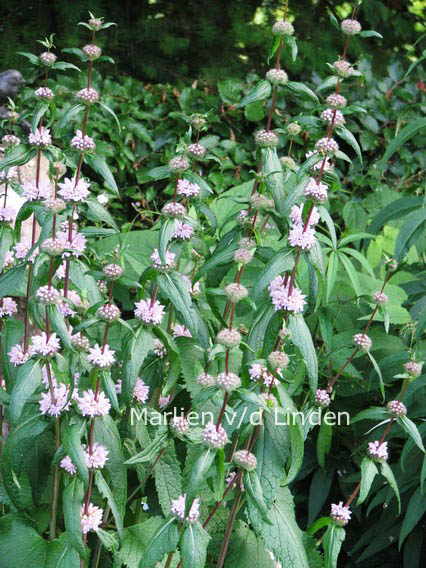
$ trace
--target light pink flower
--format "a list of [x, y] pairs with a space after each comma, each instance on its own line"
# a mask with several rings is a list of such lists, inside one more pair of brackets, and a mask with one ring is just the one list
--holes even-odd
[[11, 348], [8, 354], [10, 361], [14, 366], [18, 366], [24, 364], [34, 353], [34, 349], [30, 346], [26, 353], [24, 351], [21, 345], [17, 344]]
[[166, 251], [165, 256], [165, 266], [162, 262], [159, 253], [158, 249], [154, 249], [154, 251], [150, 258], [152, 262], [154, 268], [158, 270], [165, 270], [173, 268], [175, 264], [175, 254], [169, 251]]
[[168, 396], [160, 396], [159, 399], [159, 407], [160, 409], [164, 409], [168, 404], [170, 400], [170, 395], [166, 395]]
[[184, 240], [188, 240], [192, 237], [194, 233], [194, 229], [188, 224], [180, 220], [176, 220], [175, 223], [175, 228], [172, 234], [172, 238], [175, 238]]
[[200, 513], [200, 498], [195, 498], [192, 504], [187, 516], [185, 518], [186, 498], [186, 494], [183, 494], [176, 499], [171, 501], [171, 513], [181, 521], [184, 521], [190, 524], [195, 523], [199, 519]]
[[49, 182], [39, 180], [38, 187], [35, 180], [31, 181], [24, 182], [23, 187], [23, 195], [26, 200], [31, 201], [46, 199], [51, 195], [52, 190]]
[[43, 356], [46, 357], [54, 355], [60, 348], [60, 342], [56, 334], [57, 333], [52, 333], [48, 339], [46, 332], [42, 332], [40, 335], [32, 336], [31, 340], [34, 352]]
[[0, 318], [9, 316], [10, 317], [16, 314], [17, 312], [17, 305], [15, 301], [11, 298], [9, 297], [3, 297], [0, 301]]
[[200, 192], [200, 188], [198, 184], [192, 183], [185, 179], [178, 179], [177, 194], [179, 195], [183, 195], [189, 198], [198, 196]]
[[110, 349], [110, 347], [106, 344], [103, 350], [97, 342], [94, 347], [89, 349], [89, 354], [87, 357], [88, 361], [95, 366], [102, 368], [107, 368], [113, 365], [115, 361], [114, 355], [115, 351]]
[[289, 296], [289, 282], [285, 286], [284, 280], [281, 276], [277, 276], [271, 283], [268, 289], [271, 297], [271, 299], [276, 311], [281, 310], [290, 311], [294, 313], [299, 313], [303, 311], [304, 306], [306, 303], [305, 299], [306, 297], [297, 287], [293, 287], [291, 294]]
[[64, 384], [60, 384], [56, 387], [53, 387], [53, 398], [50, 391], [41, 394], [41, 400], [39, 401], [40, 409], [41, 414], [45, 415], [48, 414], [48, 415], [58, 417], [64, 412], [68, 411], [70, 407], [70, 402], [67, 402], [69, 391], [68, 386]]
[[136, 308], [134, 312], [135, 316], [140, 319], [145, 323], [150, 324], [160, 324], [163, 318], [165, 309], [163, 305], [158, 301], [151, 302], [151, 300], [141, 300], [135, 304]]
[[78, 398], [78, 406], [82, 415], [85, 416], [89, 416], [92, 418], [95, 416], [103, 416], [108, 414], [111, 407], [110, 401], [103, 392], [98, 393], [97, 399], [94, 392], [91, 389], [83, 392], [83, 396]]
[[29, 134], [28, 138], [29, 144], [30, 144], [39, 148], [45, 148], [51, 144], [51, 139], [50, 130], [43, 127], [40, 127], [33, 132]]
[[76, 467], [69, 456], [65, 456], [61, 461], [60, 463], [60, 467], [64, 469], [68, 474], [73, 475], [77, 473], [77, 469]]
[[81, 178], [80, 178], [77, 183], [75, 177], [71, 179], [64, 177], [64, 181], [58, 184], [59, 188], [58, 194], [67, 202], [82, 202], [86, 201], [90, 193], [89, 188], [91, 184]]
[[83, 445], [87, 467], [90, 469], [102, 469], [105, 465], [108, 458], [109, 451], [102, 445], [95, 442], [92, 447], [92, 452], [90, 452], [88, 448]]
[[149, 393], [149, 386], [148, 386], [139, 378], [137, 378], [136, 383], [134, 390], [133, 397], [136, 401], [142, 403], [146, 403], [148, 399]]
[[5, 223], [10, 223], [14, 221], [16, 216], [16, 214], [15, 210], [9, 207], [0, 207], [0, 223], [4, 222]]
[[81, 518], [81, 525], [83, 534], [87, 534], [90, 530], [97, 532], [102, 522], [103, 514], [103, 509], [96, 506], [89, 502], [87, 513], [85, 513], [85, 506], [83, 505], [80, 512]]
[[173, 327], [173, 336], [174, 338], [181, 337], [186, 337], [190, 338], [192, 337], [191, 333], [186, 327], [186, 326], [175, 323]]
[[62, 244], [64, 248], [69, 249], [62, 254], [62, 258], [66, 258], [72, 256], [79, 258], [84, 252], [86, 247], [86, 239], [84, 235], [75, 231], [72, 232], [72, 238], [69, 242], [68, 235], [68, 231], [64, 231], [57, 234], [57, 238]]

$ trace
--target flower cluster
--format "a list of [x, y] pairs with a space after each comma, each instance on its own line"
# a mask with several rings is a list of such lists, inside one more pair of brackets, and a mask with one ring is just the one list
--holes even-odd
[[[302, 215], [303, 207], [301, 206], [294, 205], [291, 211], [290, 218], [293, 224], [290, 230], [288, 240], [290, 245], [293, 247], [299, 248], [303, 250], [310, 250], [315, 244], [316, 240], [314, 226], [319, 222], [319, 214], [316, 208], [312, 207], [305, 222], [303, 222]], [[320, 187], [318, 190], [318, 196], [322, 190]]]
[[278, 275], [271, 283], [268, 288], [272, 302], [276, 311], [281, 310], [288, 311], [294, 313], [301, 313], [303, 310], [306, 303], [306, 296], [295, 286], [290, 290], [290, 280]]

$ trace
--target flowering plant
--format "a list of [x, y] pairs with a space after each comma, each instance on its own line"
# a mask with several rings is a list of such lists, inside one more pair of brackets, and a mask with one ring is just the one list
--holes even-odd
[[[256, 105], [266, 109], [265, 121], [254, 131], [250, 179], [225, 192], [216, 192], [203, 173], [221, 160], [209, 146], [208, 117], [195, 113], [186, 118], [189, 127], [163, 165], [150, 170], [147, 181], [162, 182], [165, 197], [161, 211], [153, 211], [150, 229], [121, 231], [106, 205], [92, 195], [89, 172], [100, 177], [109, 192], [120, 192], [91, 128], [91, 114], [98, 105], [118, 129], [119, 119], [96, 88], [97, 64], [109, 61], [97, 44], [111, 24], [89, 14], [90, 41], [81, 49], [66, 49], [84, 65], [85, 85], [75, 94], [76, 102], [58, 120], [55, 86], [50, 74], [75, 67], [56, 59], [52, 37], [44, 42], [45, 52], [28, 58], [44, 70], [43, 86], [35, 89], [37, 104], [28, 141], [20, 143], [11, 117], [5, 158], [0, 165], [4, 191], [1, 222], [0, 295], [3, 429], [1, 547], [22, 540], [16, 567], [31, 553], [33, 566], [72, 566], [185, 567], [261, 565], [334, 566], [358, 505], [375, 493], [370, 508], [389, 501], [395, 512], [401, 507], [400, 489], [390, 460], [400, 452], [387, 437], [397, 429], [405, 444], [403, 452], [425, 453], [420, 434], [407, 410], [422, 385], [421, 338], [425, 325], [424, 317], [415, 327], [405, 306], [406, 258], [417, 253], [425, 210], [413, 206], [400, 229], [391, 258], [371, 260], [369, 240], [395, 213], [393, 203], [372, 221], [369, 232], [348, 232], [332, 218], [343, 192], [346, 163], [362, 167], [362, 151], [349, 126], [361, 72], [348, 59], [352, 37], [378, 33], [363, 31], [354, 11], [338, 25], [343, 34], [341, 58], [329, 65], [330, 76], [317, 86], [317, 93], [328, 90], [323, 100], [308, 85], [292, 80], [282, 66], [286, 57], [297, 57], [297, 22], [289, 21], [287, 1], [283, 15], [272, 27], [271, 67], [236, 105], [249, 111]], [[349, 432], [349, 420], [332, 428], [333, 408], [357, 423], [370, 419], [381, 421], [369, 432], [358, 431], [354, 448], [350, 477], [328, 497], [338, 465], [332, 450], [333, 438]], [[302, 518], [292, 499], [310, 473], [312, 477], [307, 519]], [[378, 166], [383, 173], [389, 159], [415, 127], [407, 125], [388, 148]], [[35, 179], [21, 183], [16, 167], [35, 159]], [[283, 97], [292, 97], [301, 112], [283, 118], [279, 105]], [[22, 193], [25, 200], [19, 212], [10, 211], [8, 189]], [[72, 118], [79, 123], [67, 140], [54, 135]], [[393, 493], [375, 492], [375, 479], [380, 473]], [[304, 161], [291, 157], [295, 145], [306, 145]], [[30, 239], [21, 241], [21, 225], [30, 218]], [[18, 297], [23, 297], [23, 323], [16, 317]], [[41, 179], [42, 162], [50, 164], [46, 181]], [[324, 506], [327, 515], [316, 519]]]

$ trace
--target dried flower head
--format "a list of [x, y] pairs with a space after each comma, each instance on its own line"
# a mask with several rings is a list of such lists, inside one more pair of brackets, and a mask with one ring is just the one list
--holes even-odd
[[228, 299], [231, 303], [237, 303], [242, 300], [248, 296], [248, 290], [242, 285], [238, 283], [234, 282], [225, 286], [224, 290], [226, 295]]
[[59, 198], [54, 198], [52, 197], [47, 199], [44, 203], [44, 205], [48, 211], [51, 211], [52, 213], [56, 213], [56, 214], [61, 212], [66, 208], [66, 204], [65, 201]]
[[222, 389], [226, 392], [230, 392], [237, 389], [241, 387], [241, 380], [236, 374], [232, 373], [220, 373], [216, 379], [216, 385]]
[[220, 344], [224, 345], [228, 348], [236, 347], [240, 344], [242, 339], [241, 334], [237, 330], [233, 329], [222, 329], [218, 334], [216, 338], [216, 342]]

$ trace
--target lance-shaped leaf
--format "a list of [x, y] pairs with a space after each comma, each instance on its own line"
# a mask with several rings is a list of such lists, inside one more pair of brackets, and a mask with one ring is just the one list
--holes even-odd
[[126, 404], [130, 404], [138, 376], [142, 365], [145, 359], [152, 347], [153, 342], [151, 333], [142, 327], [140, 327], [136, 332], [135, 336], [131, 337], [125, 349], [124, 362], [122, 377], [122, 393], [123, 399]]
[[182, 565], [186, 568], [204, 568], [206, 560], [207, 551], [207, 547], [211, 537], [209, 535], [203, 528], [201, 524], [198, 521], [197, 523], [186, 526], [180, 540], [179, 546], [182, 560]]
[[426, 118], [419, 118], [414, 122], [412, 122], [406, 125], [399, 133], [394, 140], [391, 141], [388, 145], [385, 153], [380, 161], [377, 166], [380, 170], [384, 170], [388, 161], [393, 155], [396, 152], [411, 138], [421, 130], [426, 127]]
[[262, 161], [265, 178], [265, 183], [273, 198], [277, 210], [282, 216], [283, 212], [285, 198], [284, 183], [284, 177], [281, 164], [277, 154], [276, 148], [265, 148], [261, 150], [262, 156]]
[[215, 451], [209, 448], [202, 447], [201, 445], [200, 454], [193, 467], [187, 490], [186, 505], [186, 509], [189, 510], [192, 503], [203, 480], [205, 480], [207, 473], [213, 463], [215, 456]]
[[268, 509], [263, 496], [263, 492], [257, 472], [254, 470], [246, 473], [244, 477], [244, 485], [246, 489], [248, 501], [250, 506], [255, 507], [259, 512], [262, 518], [266, 523], [270, 524], [271, 522], [268, 517]]
[[394, 255], [397, 260], [401, 261], [404, 256], [408, 251], [411, 246], [416, 244], [417, 240], [423, 235], [424, 225], [426, 221], [426, 207], [412, 212], [405, 220], [398, 234], [395, 244]]
[[342, 527], [338, 527], [333, 523], [328, 526], [323, 538], [323, 546], [324, 552], [325, 568], [336, 568], [338, 558], [342, 544], [345, 538], [345, 531]]
[[21, 415], [24, 406], [30, 397], [40, 385], [42, 380], [42, 372], [40, 362], [39, 360], [30, 360], [18, 368], [16, 382], [12, 391], [10, 401], [10, 415], [12, 423], [16, 424]]
[[318, 366], [317, 353], [313, 343], [311, 334], [309, 329], [305, 322], [304, 317], [300, 314], [293, 314], [290, 320], [289, 326], [292, 336], [292, 341], [302, 354], [305, 362], [309, 379], [310, 390], [314, 393], [317, 388], [318, 380]]
[[102, 475], [101, 471], [96, 471], [95, 477], [95, 481], [99, 491], [107, 500], [112, 513], [113, 514], [117, 530], [117, 531], [121, 541], [123, 537], [123, 522], [124, 516], [121, 508], [119, 508], [112, 491]]
[[82, 537], [81, 517], [80, 513], [84, 498], [84, 489], [82, 481], [77, 477], [75, 477], [70, 480], [63, 493], [63, 501], [64, 521], [69, 543], [80, 553], [84, 554], [84, 549]]
[[401, 416], [396, 419], [399, 424], [412, 439], [421, 451], [425, 453], [425, 449], [422, 440], [421, 436], [414, 422], [406, 416]]
[[357, 506], [364, 502], [367, 497], [370, 490], [371, 486], [378, 471], [377, 467], [375, 463], [372, 459], [368, 457], [364, 457], [361, 463], [361, 483]]
[[269, 97], [271, 93], [271, 86], [269, 81], [264, 80], [260, 80], [256, 85], [237, 105], [240, 109], [241, 108], [256, 101], [263, 100]]
[[71, 424], [62, 423], [62, 440], [65, 451], [70, 457], [72, 461], [75, 465], [86, 486], [87, 486], [89, 480], [88, 467], [87, 469], [86, 457], [81, 443], [80, 424]]
[[145, 552], [140, 563], [140, 568], [153, 568], [156, 564], [162, 560], [165, 555], [176, 550], [179, 539], [179, 534], [175, 518], [173, 518], [164, 522], [155, 533], [149, 542], [145, 550]]
[[391, 468], [387, 462], [381, 462], [380, 465], [381, 474], [383, 475], [396, 495], [398, 503], [398, 512], [400, 515], [401, 507], [401, 503], [399, 491], [397, 483], [395, 477]]

